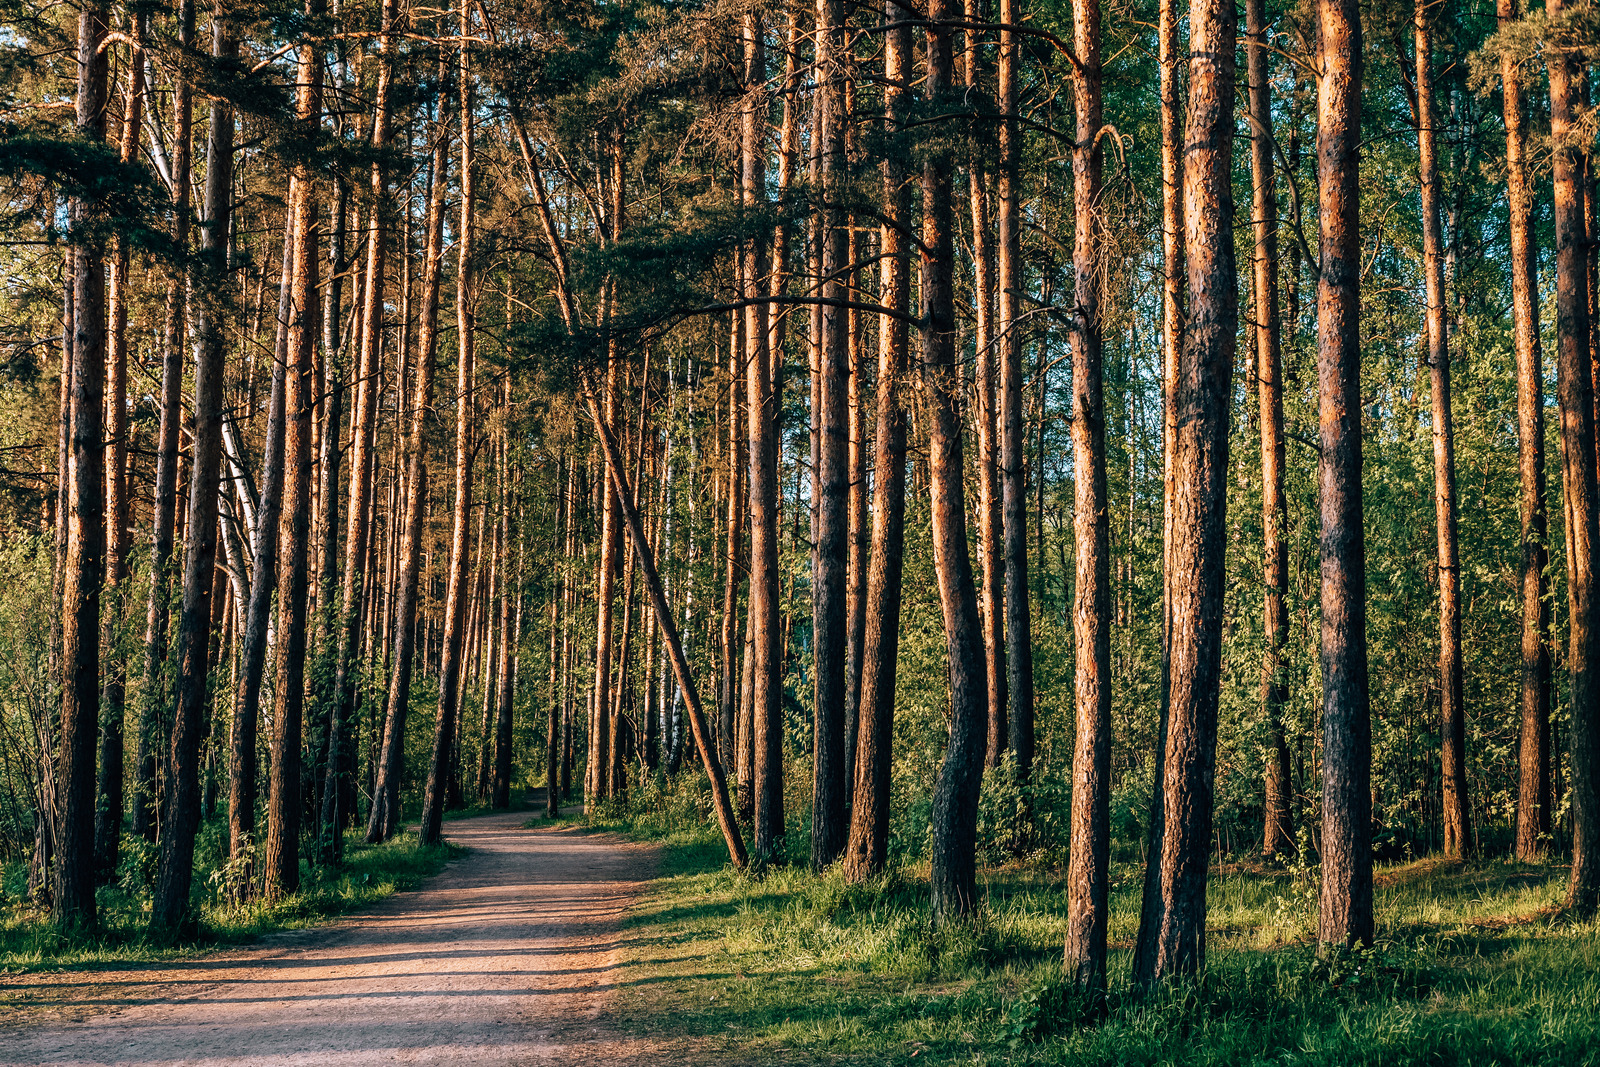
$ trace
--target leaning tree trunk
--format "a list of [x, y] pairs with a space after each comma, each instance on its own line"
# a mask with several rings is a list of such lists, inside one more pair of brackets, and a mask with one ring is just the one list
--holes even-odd
[[[1515, 851], [1517, 858], [1529, 863], [1543, 858], [1551, 828], [1550, 709], [1551, 660], [1549, 642], [1550, 612], [1545, 571], [1548, 560], [1545, 484], [1543, 367], [1539, 325], [1538, 260], [1533, 238], [1531, 188], [1526, 159], [1526, 114], [1521, 85], [1522, 66], [1507, 52], [1501, 61], [1505, 129], [1514, 330], [1516, 343], [1521, 535], [1521, 725]], [[1497, 0], [1499, 28], [1508, 30], [1521, 16], [1520, 0]]]
[[1075, 313], [1072, 326], [1075, 568], [1074, 641], [1076, 652], [1074, 679], [1075, 723], [1070, 857], [1064, 966], [1079, 987], [1098, 997], [1105, 989], [1109, 894], [1111, 712], [1109, 524], [1102, 355], [1101, 224], [1097, 216], [1102, 186], [1102, 147], [1101, 30], [1099, 0], [1076, 0], [1074, 7], [1074, 50], [1081, 66], [1073, 83], [1077, 124], [1073, 157], [1075, 217], [1074, 232]]
[[1318, 0], [1318, 153], [1320, 256], [1318, 280], [1319, 479], [1321, 518], [1321, 662], [1323, 681], [1323, 826], [1319, 940], [1326, 944], [1370, 943], [1373, 933], [1373, 898], [1370, 838], [1370, 723], [1366, 643], [1365, 562], [1363, 527], [1359, 312], [1360, 251], [1359, 186], [1360, 97], [1363, 59], [1359, 4], [1354, 0]]
[[[951, 698], [949, 741], [934, 789], [930, 834], [930, 890], [933, 921], [942, 926], [971, 916], [977, 908], [975, 860], [977, 806], [985, 753], [987, 698], [986, 670], [967, 533], [963, 471], [962, 422], [959, 409], [961, 383], [954, 346], [952, 165], [947, 151], [938, 151], [924, 162], [922, 176], [922, 368], [929, 404], [929, 478], [933, 551], [946, 638]], [[946, 105], [952, 82], [952, 32], [945, 26], [955, 15], [953, 0], [932, 0], [929, 6], [925, 92], [928, 103], [935, 108]]]
[[1443, 780], [1444, 853], [1458, 859], [1470, 851], [1466, 771], [1457, 503], [1451, 398], [1449, 341], [1446, 323], [1437, 144], [1431, 63], [1431, 33], [1425, 0], [1418, 0], [1414, 16], [1416, 119], [1417, 124], [1426, 306], [1425, 310], [1430, 376], [1439, 599], [1441, 730], [1441, 776]]
[[[229, 221], [232, 200], [233, 112], [227, 101], [213, 98], [208, 136], [205, 200], [206, 215], [197, 267], [196, 365], [186, 554], [177, 653], [177, 706], [171, 742], [171, 791], [166, 800], [159, 869], [150, 920], [155, 930], [175, 931], [187, 921], [195, 842], [201, 816], [199, 770], [200, 748], [209, 715], [209, 658], [213, 610], [210, 602], [217, 549], [217, 524], [223, 418], [226, 414], [224, 313]], [[213, 21], [213, 57], [228, 63], [239, 49], [219, 11]]]
[[1236, 12], [1231, 0], [1195, 0], [1191, 7], [1191, 53], [1183, 193], [1189, 304], [1183, 349], [1173, 398], [1178, 428], [1174, 457], [1177, 475], [1172, 502], [1170, 682], [1164, 760], [1156, 769], [1162, 780], [1163, 832], [1160, 849], [1148, 862], [1159, 867], [1159, 927], [1139, 939], [1151, 947], [1141, 955], [1134, 979], [1146, 985], [1199, 970], [1204, 962], [1207, 875], [1212, 833], [1213, 783], [1221, 673], [1231, 383], [1237, 336], [1237, 281], [1231, 227], [1233, 208], [1231, 177], [1234, 122]]
[[[1597, 515], [1593, 389], [1590, 364], [1583, 199], [1580, 187], [1581, 167], [1575, 143], [1582, 73], [1578, 56], [1562, 51], [1549, 60], [1554, 189], [1557, 280], [1558, 397], [1562, 431], [1563, 487], [1567, 520], [1569, 629], [1568, 667], [1571, 680], [1571, 800], [1573, 832], [1573, 855], [1567, 906], [1582, 915], [1600, 908], [1600, 782], [1595, 781], [1600, 761], [1600, 741], [1595, 735], [1600, 722], [1595, 705], [1600, 698], [1600, 682], [1594, 675], [1600, 664], [1600, 632], [1595, 625], [1593, 556], [1597, 530]], [[1553, 15], [1565, 6], [1558, 1], [1546, 6]]]
[[[100, 669], [99, 622], [104, 543], [103, 485], [106, 348], [104, 248], [95, 237], [74, 247], [72, 351], [65, 556], [61, 568], [60, 741], [56, 756], [58, 792], [52, 918], [57, 925], [93, 927], [97, 922], [94, 873], [95, 771]], [[80, 9], [78, 26], [76, 124], [80, 136], [94, 143], [104, 139], [108, 65], [103, 47], [108, 15], [105, 0], [91, 0]], [[88, 221], [90, 207], [75, 199], [68, 208], [74, 225]]]

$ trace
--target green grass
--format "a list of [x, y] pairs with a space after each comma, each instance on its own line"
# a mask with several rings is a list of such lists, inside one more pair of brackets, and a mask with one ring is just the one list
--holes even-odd
[[413, 888], [466, 850], [448, 843], [422, 847], [413, 832], [405, 832], [382, 844], [368, 846], [354, 832], [346, 837], [346, 863], [335, 871], [302, 863], [301, 891], [275, 902], [230, 903], [218, 890], [219, 827], [213, 823], [202, 832], [194, 886], [194, 901], [199, 921], [195, 936], [176, 941], [154, 938], [147, 931], [150, 885], [154, 871], [154, 848], [126, 838], [121, 882], [98, 890], [100, 926], [93, 934], [66, 934], [53, 927], [44, 913], [21, 902], [27, 871], [19, 865], [6, 869], [0, 907], [0, 973], [127, 966], [188, 956], [224, 944], [244, 942], [273, 931], [313, 926], [335, 916], [373, 904], [399, 891]]
[[1199, 978], [1141, 998], [1128, 981], [1142, 869], [1133, 861], [1116, 864], [1113, 897], [1111, 983], [1104, 1017], [1098, 1019], [1061, 979], [1064, 900], [1061, 869], [1013, 866], [982, 870], [983, 914], [967, 929], [935, 933], [928, 926], [925, 869], [899, 868], [862, 887], [789, 866], [756, 881], [731, 870], [714, 827], [655, 813], [589, 819], [591, 826], [664, 843], [663, 871], [629, 921], [615, 1022], [657, 1040], [681, 1042], [730, 1063], [1192, 1065], [1600, 1064], [1600, 927], [1559, 917], [1565, 870], [1493, 861], [1464, 865], [1429, 860], [1379, 867], [1378, 944], [1367, 952], [1321, 961], [1314, 948], [1314, 873], [1224, 865], [1211, 878], [1207, 969]]

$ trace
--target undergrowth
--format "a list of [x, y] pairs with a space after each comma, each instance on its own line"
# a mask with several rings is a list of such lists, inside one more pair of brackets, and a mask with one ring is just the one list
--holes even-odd
[[1371, 949], [1319, 956], [1315, 939], [1315, 867], [1268, 869], [1255, 862], [1214, 864], [1208, 891], [1207, 967], [1200, 975], [1144, 995], [1128, 980], [1142, 874], [1134, 856], [1114, 871], [1110, 986], [1104, 1001], [1089, 1001], [1063, 978], [1064, 872], [1055, 856], [983, 868], [983, 906], [976, 921], [938, 932], [929, 925], [925, 866], [899, 866], [863, 885], [848, 884], [836, 869], [816, 876], [794, 863], [753, 879], [729, 868], [713, 819], [698, 815], [699, 790], [688, 797], [638, 797], [628, 810], [604, 810], [587, 821], [596, 828], [664, 843], [663, 873], [631, 918], [615, 1020], [654, 1038], [694, 1041], [730, 1063], [1184, 1065], [1600, 1064], [1600, 926], [1563, 919], [1564, 869], [1491, 860], [1466, 865], [1427, 859], [1378, 868], [1378, 940]]
[[217, 820], [204, 827], [198, 844], [192, 902], [198, 923], [189, 936], [176, 940], [152, 937], [147, 929], [151, 894], [158, 857], [155, 847], [139, 838], [125, 837], [118, 881], [97, 891], [100, 925], [93, 933], [63, 932], [52, 926], [47, 915], [23, 900], [27, 870], [21, 863], [6, 868], [0, 890], [0, 973], [132, 964], [175, 958], [223, 944], [241, 942], [278, 930], [307, 927], [415, 887], [465, 850], [447, 843], [421, 847], [414, 832], [405, 832], [379, 845], [364, 845], [359, 833], [347, 834], [344, 865], [332, 870], [302, 862], [300, 891], [276, 901], [234, 900], [228, 892], [230, 868], [224, 857], [225, 822]]

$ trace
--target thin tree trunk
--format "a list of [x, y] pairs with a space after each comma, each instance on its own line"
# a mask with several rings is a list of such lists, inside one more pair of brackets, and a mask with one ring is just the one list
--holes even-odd
[[1319, 938], [1323, 943], [1369, 943], [1373, 935], [1372, 865], [1370, 843], [1370, 723], [1366, 642], [1365, 563], [1363, 526], [1359, 308], [1360, 254], [1359, 187], [1360, 92], [1363, 60], [1359, 4], [1354, 0], [1318, 0], [1318, 167], [1321, 264], [1318, 278], [1319, 482], [1321, 494], [1321, 660], [1323, 680], [1323, 778], [1322, 873]]
[[[1551, 139], [1557, 147], [1553, 154], [1557, 292], [1558, 395], [1562, 432], [1563, 489], [1567, 519], [1569, 627], [1568, 667], [1571, 680], [1571, 802], [1573, 833], [1573, 857], [1567, 904], [1574, 912], [1585, 916], [1600, 907], [1600, 766], [1600, 717], [1594, 705], [1600, 698], [1600, 682], [1594, 675], [1600, 664], [1600, 630], [1595, 625], [1593, 557], [1597, 514], [1593, 390], [1589, 354], [1585, 235], [1578, 151], [1574, 146], [1582, 74], [1579, 57], [1567, 51], [1550, 56]], [[1546, 7], [1552, 15], [1566, 7], [1557, 0]]]
[[1458, 859], [1470, 851], [1465, 753], [1457, 501], [1450, 382], [1449, 340], [1446, 323], [1437, 144], [1431, 61], [1431, 32], [1424, 0], [1418, 0], [1414, 15], [1416, 118], [1418, 136], [1428, 352], [1430, 375], [1439, 598], [1441, 731], [1444, 849], [1446, 856]]
[[563, 629], [571, 556], [569, 541], [575, 492], [576, 465], [562, 454], [556, 480], [557, 494], [555, 544], [564, 549], [552, 578], [549, 623], [549, 694], [548, 699], [545, 776], [546, 786], [546, 817], [553, 820], [560, 817], [559, 773], [561, 760]]
[[[749, 768], [744, 762], [736, 761], [736, 735], [748, 712], [748, 704], [740, 699], [739, 672], [739, 648], [736, 644], [740, 571], [745, 565], [742, 555], [743, 531], [747, 499], [743, 465], [739, 462], [744, 450], [740, 445], [746, 436], [741, 369], [741, 362], [745, 357], [745, 313], [736, 310], [731, 316], [728, 370], [729, 376], [726, 485], [728, 491], [725, 533], [723, 604], [720, 625], [722, 654], [719, 692], [718, 725], [719, 751], [725, 766], [737, 766], [737, 780], [746, 791], [749, 786]], [[744, 272], [745, 265], [742, 261], [736, 264], [741, 283], [749, 293], [750, 282]]]
[[[1507, 53], [1502, 60], [1514, 328], [1516, 342], [1521, 534], [1521, 725], [1515, 854], [1526, 863], [1542, 859], [1551, 825], [1550, 721], [1550, 612], [1545, 572], [1548, 556], [1545, 484], [1543, 367], [1539, 325], [1538, 262], [1532, 227], [1532, 197], [1526, 161], [1526, 115], [1519, 64]], [[1522, 15], [1520, 0], [1497, 0], [1499, 28], [1508, 30]]]
[[[459, 73], [458, 92], [461, 120], [461, 202], [458, 229], [456, 310], [458, 341], [458, 367], [455, 492], [440, 671], [438, 711], [418, 839], [427, 845], [439, 840], [442, 815], [452, 771], [452, 747], [456, 735], [468, 580], [468, 525], [471, 515], [475, 378], [475, 351], [470, 293], [476, 174], [473, 163], [473, 121], [470, 76], [463, 42]], [[385, 809], [380, 822], [375, 796], [374, 813], [368, 829], [368, 841], [385, 839], [399, 829], [399, 780], [403, 767], [404, 699], [392, 694], [385, 732], [384, 763], [380, 771]], [[470, 7], [463, 1], [461, 18], [464, 30], [470, 26]]]
[[[844, 307], [821, 307], [819, 401], [816, 421], [819, 441], [815, 488], [817, 515], [812, 598], [813, 614], [814, 692], [811, 866], [817, 872], [832, 863], [843, 849], [847, 835], [844, 739], [847, 653], [846, 608], [849, 521], [848, 324]], [[848, 218], [838, 206], [844, 199], [844, 95], [845, 30], [843, 0], [818, 0], [816, 51], [820, 95], [818, 141], [821, 196], [825, 202], [818, 213], [821, 271], [819, 294], [823, 299], [844, 300], [850, 296], [845, 284]], [[764, 49], [752, 60], [751, 38], [747, 35], [747, 84], [759, 85], [766, 76]]]
[[[1077, 123], [1074, 155], [1074, 268], [1076, 283], [1072, 339], [1073, 367], [1074, 524], [1075, 562], [1074, 647], [1075, 733], [1067, 926], [1063, 964], [1079, 987], [1098, 997], [1105, 989], [1109, 898], [1111, 699], [1110, 631], [1111, 623], [1109, 524], [1102, 356], [1100, 235], [1104, 226], [1097, 217], [1102, 185], [1103, 152], [1099, 144], [1103, 121], [1100, 12], [1098, 0], [1078, 0], [1074, 4], [1074, 49], [1081, 65], [1073, 84]], [[1211, 117], [1195, 111], [1191, 117], [1191, 128]], [[1226, 65], [1227, 87], [1231, 92], [1231, 62]], [[1226, 183], [1227, 155], [1220, 166]], [[1196, 3], [1195, 15], [1210, 14]], [[1197, 137], [1196, 149], [1210, 147]]]
[[[201, 816], [199, 772], [200, 747], [208, 722], [208, 691], [212, 609], [210, 600], [216, 556], [222, 425], [226, 413], [224, 312], [229, 220], [232, 199], [233, 111], [227, 100], [212, 99], [208, 137], [204, 225], [198, 259], [195, 395], [193, 440], [183, 590], [177, 653], [177, 705], [171, 744], [171, 790], [166, 802], [159, 868], [150, 921], [156, 930], [175, 931], [187, 921], [195, 842]], [[219, 8], [213, 19], [212, 57], [227, 62], [239, 49]], [[302, 90], [302, 110], [308, 91], [315, 107], [316, 88]]]
[[[103, 474], [106, 335], [105, 250], [96, 238], [73, 248], [72, 374], [65, 553], [61, 569], [60, 738], [57, 760], [58, 799], [52, 920], [61, 927], [96, 926], [94, 847], [96, 783], [95, 770], [100, 671], [99, 622], [104, 546]], [[76, 120], [79, 136], [91, 142], [104, 141], [108, 64], [102, 45], [107, 31], [108, 11], [104, 0], [91, 0], [80, 8], [78, 24]], [[74, 199], [68, 209], [74, 225], [88, 219], [89, 205]]]
[[1213, 784], [1221, 671], [1231, 386], [1237, 335], [1237, 278], [1231, 229], [1233, 213], [1231, 178], [1234, 121], [1236, 10], [1230, 0], [1195, 0], [1191, 7], [1191, 52], [1184, 178], [1185, 255], [1190, 303], [1174, 396], [1178, 433], [1173, 456], [1178, 474], [1172, 501], [1170, 692], [1164, 760], [1158, 769], [1163, 781], [1164, 827], [1160, 851], [1149, 858], [1159, 869], [1159, 929], [1140, 938], [1153, 948], [1141, 956], [1134, 979], [1146, 985], [1199, 970], [1204, 965], [1207, 874], [1212, 834]]
[[907, 364], [907, 328], [904, 316], [909, 306], [909, 261], [904, 227], [912, 215], [899, 141], [910, 102], [911, 34], [900, 0], [883, 0], [883, 21], [900, 24], [885, 32], [884, 67], [885, 127], [891, 139], [880, 163], [885, 219], [880, 231], [880, 303], [889, 313], [879, 318], [879, 356], [874, 443], [873, 524], [862, 660], [861, 696], [849, 836], [844, 859], [844, 874], [849, 881], [861, 882], [885, 868], [889, 827], [894, 695], [898, 648], [904, 544], [906, 421], [898, 394]]
[[[94, 847], [96, 878], [103, 883], [116, 876], [124, 811], [124, 780], [126, 659], [120, 646], [125, 613], [127, 561], [131, 545], [128, 464], [127, 361], [128, 295], [131, 281], [129, 241], [119, 239], [110, 267], [106, 391], [107, 458], [105, 476], [105, 609], [101, 623], [101, 647], [108, 654], [100, 701], [100, 752]], [[133, 162], [139, 150], [146, 59], [143, 44], [149, 15], [141, 11], [131, 15], [132, 46], [119, 156], [124, 165]]]
[[1252, 219], [1255, 235], [1253, 266], [1257, 384], [1260, 410], [1263, 544], [1263, 622], [1262, 705], [1268, 733], [1265, 775], [1263, 854], [1270, 857], [1291, 853], [1295, 847], [1290, 800], [1290, 761], [1284, 718], [1289, 693], [1284, 660], [1288, 634], [1287, 606], [1288, 558], [1281, 334], [1278, 306], [1277, 232], [1278, 220], [1274, 178], [1272, 100], [1264, 0], [1247, 0], [1245, 7], [1251, 126], [1251, 165], [1254, 196]]
[[[1005, 604], [1004, 635], [1007, 658], [1007, 690], [1009, 741], [1019, 783], [1027, 784], [1031, 778], [1034, 749], [1034, 689], [1028, 573], [1027, 518], [1026, 424], [1023, 412], [1024, 379], [1021, 322], [1025, 281], [1021, 245], [1021, 131], [1018, 117], [1021, 56], [1019, 34], [1011, 29], [1000, 31], [997, 96], [1001, 113], [997, 183], [996, 254], [998, 357], [1000, 365], [1000, 473], [1002, 480], [1002, 515], [1005, 567]], [[1000, 22], [1007, 27], [1021, 23], [1021, 0], [1000, 0]]]
[[[511, 501], [507, 498], [502, 506], [501, 535], [505, 555], [509, 557], [512, 537], [518, 537], [518, 565], [510, 581], [502, 581], [500, 628], [499, 682], [495, 697], [495, 723], [493, 741], [493, 761], [489, 794], [492, 809], [503, 810], [510, 808], [515, 672], [517, 659], [518, 625], [520, 618], [522, 567], [525, 540], [520, 537], [520, 520], [513, 526]], [[504, 417], [509, 418], [511, 406], [511, 385], [508, 377], [505, 387]], [[502, 464], [509, 463], [509, 456], [503, 455]]]

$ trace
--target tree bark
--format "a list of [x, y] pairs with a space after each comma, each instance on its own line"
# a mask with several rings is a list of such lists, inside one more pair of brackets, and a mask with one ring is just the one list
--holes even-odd
[[1425, 313], [1430, 374], [1440, 640], [1439, 662], [1444, 849], [1446, 857], [1462, 858], [1470, 849], [1466, 771], [1461, 642], [1458, 516], [1451, 399], [1449, 340], [1446, 321], [1437, 144], [1431, 61], [1431, 28], [1425, 0], [1418, 0], [1414, 15], [1416, 124], [1418, 133], [1420, 193], [1426, 306]]
[[1365, 561], [1363, 528], [1359, 310], [1360, 254], [1359, 183], [1360, 97], [1363, 63], [1359, 4], [1353, 0], [1318, 0], [1318, 152], [1320, 259], [1318, 282], [1319, 481], [1321, 518], [1321, 662], [1323, 681], [1323, 824], [1319, 940], [1325, 944], [1369, 944], [1374, 933], [1371, 848], [1370, 723], [1366, 645]]
[[[1597, 521], [1593, 383], [1590, 366], [1584, 217], [1577, 129], [1581, 59], [1571, 52], [1557, 52], [1548, 58], [1551, 106], [1557, 281], [1558, 398], [1562, 432], [1563, 489], [1567, 516], [1569, 631], [1571, 789], [1573, 856], [1567, 904], [1579, 916], [1600, 908], [1600, 784], [1595, 781], [1600, 762], [1600, 717], [1594, 704], [1600, 699], [1600, 682], [1594, 675], [1600, 664], [1600, 632], [1595, 625], [1593, 556]], [[1546, 7], [1552, 15], [1566, 7], [1557, 0]]]
[[1272, 96], [1264, 0], [1247, 0], [1245, 7], [1250, 110], [1254, 245], [1253, 270], [1257, 391], [1260, 415], [1260, 447], [1262, 478], [1263, 580], [1263, 655], [1261, 681], [1263, 717], [1267, 727], [1268, 747], [1265, 772], [1263, 856], [1289, 855], [1295, 848], [1290, 793], [1290, 756], [1284, 720], [1289, 693], [1284, 661], [1288, 635], [1287, 589], [1288, 557], [1281, 335], [1278, 301], [1277, 231], [1278, 223], [1273, 152]]
[[[1019, 782], [1026, 786], [1031, 778], [1034, 749], [1034, 699], [1030, 596], [1028, 584], [1026, 426], [1023, 409], [1024, 374], [1020, 319], [1025, 283], [1021, 246], [1021, 132], [1018, 117], [1022, 35], [1012, 30], [1001, 30], [998, 69], [998, 98], [1000, 110], [996, 232], [997, 317], [1000, 369], [1000, 463], [1005, 571], [1005, 605], [1004, 634], [1007, 658], [1007, 693], [1010, 746]], [[1021, 23], [1020, 0], [1000, 0], [1000, 22], [1007, 27]]]
[[1236, 15], [1232, 0], [1194, 0], [1190, 12], [1191, 50], [1183, 190], [1189, 305], [1183, 348], [1174, 393], [1178, 432], [1173, 456], [1177, 473], [1172, 501], [1170, 684], [1161, 794], [1164, 808], [1161, 850], [1149, 860], [1159, 866], [1159, 927], [1140, 939], [1152, 947], [1140, 957], [1134, 979], [1146, 985], [1198, 971], [1204, 964], [1207, 872], [1212, 838], [1213, 786], [1221, 669], [1231, 386], [1237, 335], [1237, 278], [1231, 237]]
[[[129, 241], [119, 239], [110, 265], [106, 388], [105, 553], [105, 609], [101, 623], [101, 646], [108, 654], [99, 705], [100, 727], [100, 752], [94, 848], [96, 877], [101, 883], [113, 879], [118, 865], [124, 812], [126, 659], [120, 647], [125, 611], [127, 560], [131, 545], [130, 512], [128, 494], [127, 330], [128, 300], [131, 278]], [[149, 15], [141, 11], [130, 15], [132, 44], [119, 150], [121, 163], [130, 164], [138, 155], [142, 120], [143, 78], [147, 63], [143, 44]]]
[[[813, 613], [814, 693], [811, 867], [819, 872], [833, 862], [844, 848], [847, 832], [844, 752], [847, 640], [846, 632], [849, 522], [848, 323], [845, 307], [821, 307], [819, 406], [816, 421], [819, 442], [816, 481], [817, 532], [812, 597]], [[823, 299], [842, 300], [850, 296], [846, 287], [848, 218], [838, 205], [844, 200], [844, 134], [845, 20], [842, 0], [817, 0], [816, 59], [821, 99], [818, 132], [820, 186], [823, 203], [818, 213], [822, 278], [818, 292]], [[765, 80], [765, 56], [757, 41], [760, 60], [751, 60], [752, 40], [747, 36], [747, 82], [753, 86]]]
[[[104, 546], [103, 480], [106, 335], [105, 251], [98, 238], [86, 236], [74, 247], [70, 440], [67, 465], [66, 542], [61, 572], [60, 739], [56, 755], [58, 791], [52, 919], [60, 927], [96, 926], [94, 846], [96, 785], [95, 771], [100, 669], [99, 622]], [[79, 136], [92, 142], [104, 141], [108, 64], [102, 45], [107, 31], [108, 10], [104, 0], [91, 0], [80, 8], [78, 24], [76, 122]], [[68, 207], [73, 226], [88, 221], [90, 206], [75, 199]]]
[[[1103, 386], [1100, 269], [1102, 224], [1097, 216], [1102, 187], [1101, 26], [1099, 0], [1076, 0], [1074, 7], [1074, 50], [1081, 65], [1074, 81], [1076, 144], [1073, 154], [1075, 311], [1072, 324], [1075, 567], [1074, 642], [1075, 738], [1064, 968], [1080, 987], [1098, 998], [1105, 990], [1109, 887], [1111, 712], [1110, 634], [1111, 626], [1109, 522]], [[1197, 110], [1190, 117], [1195, 133], [1191, 151], [1212, 149], [1211, 114]], [[1197, 2], [1194, 16], [1213, 14]], [[1228, 156], [1221, 161], [1225, 186]]]
[[[1543, 367], [1539, 324], [1538, 263], [1531, 218], [1533, 197], [1526, 160], [1527, 120], [1519, 64], [1507, 53], [1501, 63], [1505, 128], [1514, 330], [1516, 343], [1521, 535], [1521, 721], [1515, 855], [1526, 863], [1543, 858], [1551, 828], [1550, 711], [1550, 610], [1547, 598], [1548, 530], [1545, 483]], [[1496, 0], [1499, 28], [1508, 29], [1523, 15], [1520, 0]]]
[[[977, 907], [975, 861], [977, 806], [985, 753], [987, 698], [986, 670], [967, 533], [963, 478], [962, 422], [958, 405], [962, 386], [954, 352], [952, 164], [947, 150], [928, 157], [922, 168], [922, 371], [929, 402], [929, 479], [934, 562], [939, 588], [948, 657], [951, 707], [948, 747], [934, 788], [930, 848], [930, 890], [933, 922], [944, 926], [972, 915]], [[955, 15], [953, 0], [930, 0], [925, 95], [932, 108], [943, 106], [952, 87], [952, 32], [945, 26]]]
[[[232, 199], [233, 111], [228, 101], [214, 97], [209, 121], [205, 197], [205, 220], [198, 259], [195, 396], [184, 578], [177, 652], [177, 705], [171, 744], [171, 791], [166, 800], [159, 869], [150, 920], [156, 930], [174, 932], [187, 923], [195, 841], [201, 816], [199, 770], [200, 748], [209, 717], [209, 658], [213, 610], [210, 602], [216, 557], [222, 426], [226, 411], [224, 314], [229, 222]], [[227, 62], [238, 52], [220, 8], [213, 15], [212, 57]]]
[[[288, 346], [290, 365], [285, 371], [284, 502], [278, 525], [278, 595], [273, 721], [265, 849], [262, 856], [263, 897], [274, 901], [299, 889], [300, 831], [305, 799], [302, 795], [302, 753], [310, 547], [312, 531], [311, 492], [312, 466], [316, 458], [311, 438], [318, 393], [315, 382], [316, 344], [321, 325], [319, 298], [318, 209], [311, 166], [300, 163], [291, 174], [290, 202], [295, 221]], [[297, 118], [310, 131], [319, 124], [323, 55], [320, 43], [302, 45], [297, 82], [301, 87]], [[314, 19], [322, 13], [322, 0], [311, 0], [306, 13]]]

